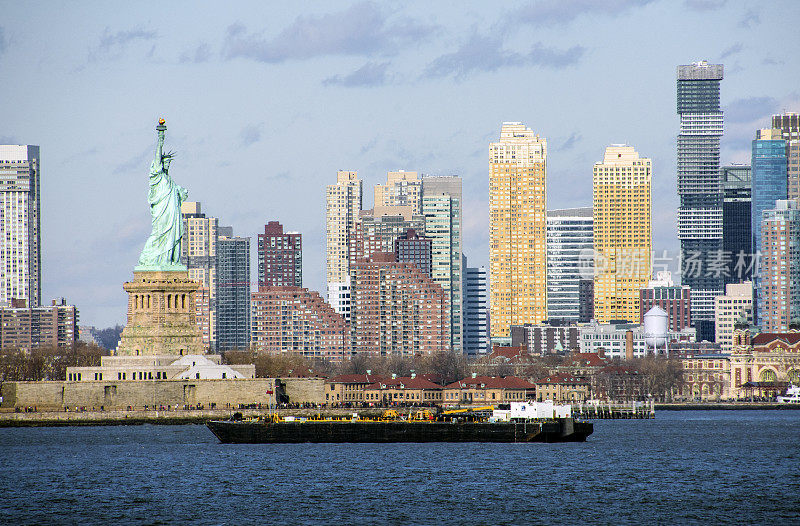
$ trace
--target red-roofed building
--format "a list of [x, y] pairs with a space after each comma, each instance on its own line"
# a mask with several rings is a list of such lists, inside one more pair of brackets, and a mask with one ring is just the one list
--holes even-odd
[[325, 383], [324, 391], [325, 391], [324, 402], [330, 404], [360, 404], [364, 402], [364, 388], [377, 382], [385, 379], [385, 377], [377, 375], [373, 375], [368, 372], [368, 374], [355, 374], [341, 375], [329, 378]]
[[438, 405], [442, 403], [443, 387], [420, 377], [414, 375], [407, 377], [383, 378], [363, 388], [364, 401], [369, 404], [380, 405]]
[[535, 382], [537, 401], [553, 400], [555, 402], [562, 402], [566, 401], [571, 402], [585, 401], [589, 398], [590, 386], [590, 382], [584, 378], [561, 373], [557, 373], [541, 379]]
[[475, 375], [452, 383], [445, 387], [444, 398], [444, 404], [489, 404], [504, 403], [512, 401], [521, 401], [534, 398], [536, 386], [520, 378], [512, 376], [479, 376]]

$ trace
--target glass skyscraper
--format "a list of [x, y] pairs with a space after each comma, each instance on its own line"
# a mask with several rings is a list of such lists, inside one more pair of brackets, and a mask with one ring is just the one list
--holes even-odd
[[250, 263], [250, 239], [246, 237], [233, 237], [232, 227], [219, 227], [218, 232], [218, 239], [216, 256], [217, 280], [217, 347], [220, 351], [234, 349], [245, 350], [250, 346], [251, 324]]
[[760, 253], [761, 244], [761, 225], [764, 211], [774, 209], [776, 200], [786, 200], [788, 194], [787, 183], [786, 142], [782, 139], [780, 130], [774, 129], [762, 129], [757, 132], [756, 139], [752, 141], [752, 209], [751, 224], [752, 246], [754, 254]]
[[747, 165], [734, 165], [722, 166], [721, 171], [724, 197], [723, 210], [723, 250], [728, 262], [725, 280], [726, 285], [751, 280], [753, 268], [751, 254], [752, 243], [751, 232], [751, 167]]
[[681, 244], [681, 283], [692, 288], [692, 318], [697, 329], [698, 339], [714, 340], [714, 297], [724, 293], [723, 273], [718, 271], [719, 261], [723, 256], [723, 193], [719, 168], [720, 142], [723, 130], [723, 113], [720, 108], [720, 83], [723, 77], [723, 66], [702, 61], [688, 65], [677, 66], [677, 112], [680, 117], [680, 130], [677, 140], [677, 179], [680, 202], [678, 213], [678, 234]]
[[547, 311], [550, 322], [556, 319], [578, 322], [579, 318], [580, 304], [579, 285], [580, 279], [592, 279], [594, 272], [594, 256], [593, 211], [591, 207], [549, 210], [546, 217], [547, 248]]

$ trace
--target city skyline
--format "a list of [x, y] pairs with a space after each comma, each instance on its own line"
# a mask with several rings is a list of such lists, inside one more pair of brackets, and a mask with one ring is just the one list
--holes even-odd
[[[169, 120], [178, 154], [171, 173], [208, 214], [233, 227], [238, 235], [254, 238], [267, 220], [279, 220], [304, 234], [304, 285], [325, 293], [325, 189], [339, 169], [357, 171], [367, 188], [364, 209], [372, 206], [369, 188], [395, 170], [463, 177], [463, 249], [473, 266], [488, 265], [488, 146], [503, 121], [523, 121], [548, 141], [548, 209], [590, 205], [592, 165], [609, 143], [628, 142], [653, 159], [653, 206], [654, 249], [677, 251], [675, 149], [678, 121], [674, 108], [675, 66], [703, 59], [726, 66], [721, 96], [725, 119], [720, 163], [748, 162], [754, 130], [768, 127], [771, 114], [800, 110], [798, 58], [784, 46], [765, 46], [771, 33], [790, 30], [800, 6], [786, 1], [761, 10], [755, 2], [618, 2], [608, 4], [539, 2], [539, 19], [529, 15], [528, 2], [509, 4], [505, 10], [475, 4], [458, 11], [451, 5], [409, 4], [392, 10], [370, 2], [260, 13], [228, 12], [209, 4], [187, 19], [183, 5], [159, 6], [159, 21], [130, 8], [80, 6], [60, 13], [41, 5], [7, 5], [0, 27], [0, 66], [15, 73], [15, 82], [4, 85], [0, 104], [4, 117], [0, 143], [40, 145], [42, 169], [42, 299], [63, 296], [81, 309], [81, 321], [101, 327], [124, 321], [126, 295], [119, 284], [128, 278], [150, 224], [136, 203], [146, 192], [147, 163], [153, 147], [148, 129], [159, 115]], [[308, 31], [322, 25], [334, 28], [323, 42], [312, 38], [290, 49]], [[637, 67], [636, 80], [623, 84], [604, 80], [629, 67]], [[663, 37], [650, 43], [655, 26]], [[504, 85], [503, 97], [494, 97], [498, 85]]]

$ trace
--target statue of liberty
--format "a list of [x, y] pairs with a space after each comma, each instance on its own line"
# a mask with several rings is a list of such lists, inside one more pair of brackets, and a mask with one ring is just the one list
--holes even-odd
[[150, 168], [148, 200], [152, 218], [152, 231], [141, 253], [136, 271], [187, 270], [180, 262], [181, 248], [181, 241], [184, 234], [184, 229], [180, 206], [188, 197], [188, 192], [173, 181], [169, 175], [169, 168], [171, 161], [175, 156], [174, 152], [164, 153], [163, 149], [166, 127], [164, 119], [160, 119], [157, 127], [158, 141], [154, 159]]

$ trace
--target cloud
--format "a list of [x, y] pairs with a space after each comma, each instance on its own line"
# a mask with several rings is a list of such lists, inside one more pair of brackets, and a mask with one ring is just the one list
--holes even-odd
[[507, 17], [507, 21], [510, 25], [517, 24], [524, 24], [536, 26], [565, 25], [582, 15], [597, 15], [618, 16], [632, 9], [645, 6], [655, 0], [547, 0], [531, 2], [527, 5], [514, 11]]
[[761, 61], [763, 65], [783, 65], [786, 63], [782, 60], [781, 60], [770, 58], [765, 58]]
[[[140, 42], [148, 42], [157, 38], [157, 32], [153, 30], [138, 29], [123, 30], [112, 33], [106, 28], [97, 45], [90, 50], [89, 55], [90, 60], [96, 60], [100, 58], [112, 56], [120, 56], [130, 44]], [[154, 45], [150, 50], [150, 55], [152, 55], [154, 49]]]
[[381, 63], [367, 62], [366, 64], [346, 76], [336, 75], [327, 78], [323, 81], [323, 85], [338, 85], [348, 87], [363, 87], [380, 86], [386, 84], [389, 79], [387, 75], [388, 62]]
[[738, 26], [742, 28], [748, 29], [756, 26], [760, 24], [760, 18], [758, 13], [755, 10], [751, 9], [746, 11], [741, 20], [739, 21]]
[[369, 142], [362, 146], [360, 150], [360, 154], [363, 155], [367, 153], [371, 150], [376, 146], [378, 142], [378, 138], [377, 137], [373, 137]]
[[147, 160], [152, 154], [152, 149], [149, 147], [140, 153], [117, 165], [112, 172], [114, 174], [122, 174], [137, 170], [147, 170]]
[[779, 102], [773, 97], [766, 96], [762, 97], [753, 97], [734, 100], [724, 108], [725, 116], [726, 123], [748, 123], [768, 117], [779, 110]]
[[573, 148], [582, 140], [582, 135], [578, 132], [574, 132], [556, 149], [559, 151], [569, 150]]
[[298, 60], [331, 55], [357, 55], [390, 54], [396, 52], [401, 46], [422, 40], [437, 30], [434, 26], [425, 25], [408, 18], [391, 21], [383, 9], [373, 2], [360, 2], [343, 11], [316, 16], [312, 15], [298, 16], [295, 21], [273, 38], [267, 38], [255, 33], [248, 34], [245, 27], [238, 23], [230, 26], [226, 33], [223, 48], [223, 57], [230, 59], [240, 57], [266, 63], [278, 63], [293, 59]]
[[0, 144], [10, 145], [15, 144], [20, 144], [18, 138], [14, 136], [6, 135], [0, 135]]
[[684, 6], [690, 9], [697, 11], [711, 11], [719, 9], [723, 7], [727, 2], [727, 0], [684, 0]]
[[261, 140], [263, 124], [259, 123], [260, 124], [253, 125], [253, 124], [245, 126], [239, 133], [240, 142], [243, 147], [249, 146]]
[[724, 50], [720, 56], [720, 60], [722, 60], [741, 52], [743, 50], [743, 46], [741, 42], [737, 42]]
[[535, 43], [530, 52], [526, 54], [522, 54], [504, 49], [502, 41], [496, 38], [475, 34], [455, 52], [440, 56], [427, 66], [423, 76], [430, 78], [444, 77], [452, 75], [458, 79], [462, 79], [474, 72], [492, 72], [504, 67], [535, 65], [557, 69], [573, 65], [581, 58], [585, 51], [584, 47], [576, 46], [563, 50], [544, 46], [540, 43]]
[[4, 29], [3, 27], [0, 27], [0, 54], [4, 54], [3, 53], [7, 48], [8, 44], [5, 36]]
[[211, 51], [209, 45], [206, 43], [202, 43], [193, 50], [182, 53], [179, 59], [181, 63], [204, 63], [209, 61], [211, 57]]

